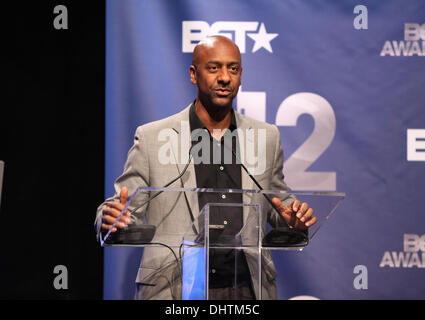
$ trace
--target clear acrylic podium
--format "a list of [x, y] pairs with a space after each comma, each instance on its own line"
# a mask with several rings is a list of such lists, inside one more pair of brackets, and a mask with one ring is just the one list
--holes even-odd
[[[159, 248], [167, 247], [172, 254], [165, 256], [162, 264], [172, 271], [163, 271], [177, 275], [172, 278], [180, 283], [178, 298], [189, 300], [209, 300], [209, 287], [210, 277], [214, 276], [214, 255], [218, 253], [225, 254], [233, 264], [225, 267], [232, 270], [232, 284], [235, 288], [241, 283], [239, 273], [241, 261], [246, 261], [249, 268], [251, 283], [257, 299], [263, 299], [264, 282], [269, 274], [275, 272], [271, 254], [271, 250], [301, 250], [312, 241], [317, 233], [331, 216], [344, 198], [345, 193], [327, 192], [290, 192], [275, 190], [248, 190], [195, 188], [191, 189], [177, 188], [157, 188], [139, 187], [131, 196], [121, 215], [128, 209], [132, 214], [132, 223], [117, 232], [104, 232], [100, 234], [100, 242], [102, 246], [125, 246]], [[285, 207], [297, 199], [313, 208], [317, 222], [307, 230], [299, 231], [292, 228], [295, 216], [288, 223], [270, 202], [275, 197], [280, 199]], [[223, 197], [230, 193], [242, 193], [242, 203], [208, 203], [202, 208], [198, 208], [198, 197], [200, 192], [209, 192], [218, 193]], [[242, 226], [238, 232], [227, 232], [230, 221], [217, 222], [213, 215], [230, 207], [237, 208], [242, 216]], [[233, 298], [238, 301], [238, 295]], [[152, 275], [152, 282], [156, 281]]]

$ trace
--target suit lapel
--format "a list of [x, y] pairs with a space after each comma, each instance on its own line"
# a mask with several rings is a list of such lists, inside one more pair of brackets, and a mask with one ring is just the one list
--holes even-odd
[[[191, 143], [190, 133], [189, 116], [190, 105], [182, 111], [176, 119], [176, 121], [173, 126], [173, 130], [176, 131], [179, 145], [178, 153], [172, 149], [175, 158], [178, 173], [181, 174], [189, 160], [188, 154]], [[191, 217], [190, 217], [192, 221], [196, 221], [199, 214], [198, 192], [185, 192], [184, 194], [188, 207], [188, 211]], [[185, 173], [180, 179], [181, 187], [188, 189], [197, 188], [195, 168], [192, 159]], [[195, 231], [198, 232], [198, 225], [196, 222], [195, 227]], [[184, 153], [182, 157], [182, 152]]]

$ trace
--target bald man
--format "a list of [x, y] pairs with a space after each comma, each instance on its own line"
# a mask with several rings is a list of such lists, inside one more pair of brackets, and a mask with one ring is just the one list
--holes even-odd
[[[160, 164], [158, 157], [162, 144], [157, 139], [162, 129], [172, 128], [176, 133], [177, 142], [182, 140], [182, 122], [189, 122], [191, 131], [204, 130], [209, 133], [207, 153], [204, 148], [197, 153], [184, 175], [169, 187], [201, 188], [254, 189], [251, 179], [243, 169], [237, 156], [237, 133], [227, 147], [224, 140], [226, 133], [241, 130], [264, 129], [266, 134], [264, 161], [267, 169], [255, 176], [266, 190], [289, 190], [282, 173], [283, 165], [283, 153], [280, 142], [280, 134], [275, 126], [246, 117], [233, 110], [232, 103], [241, 84], [242, 68], [241, 57], [238, 47], [228, 38], [220, 36], [211, 36], [200, 42], [194, 49], [192, 63], [189, 69], [191, 83], [198, 87], [195, 101], [178, 114], [137, 128], [133, 146], [129, 152], [123, 174], [115, 181], [116, 194], [99, 206], [95, 224], [99, 233], [108, 231], [125, 206], [128, 198], [139, 186], [162, 187], [179, 175], [185, 164]], [[210, 250], [209, 299], [257, 299], [261, 290], [263, 299], [276, 299], [276, 272], [269, 252], [263, 252], [262, 287], [258, 287], [257, 257], [227, 249]], [[136, 215], [129, 212], [147, 199], [147, 195], [137, 195], [112, 232], [143, 219], [157, 227], [156, 233], [179, 232], [184, 233], [190, 227], [202, 207], [208, 203], [246, 203], [247, 199], [240, 193], [221, 194], [217, 193], [184, 193], [182, 197], [175, 193], [163, 193], [161, 201], [151, 202], [146, 210]], [[147, 247], [144, 252], [136, 280], [136, 299], [181, 299], [181, 268], [174, 255], [166, 248]], [[297, 230], [304, 231], [317, 221], [307, 203], [302, 203], [292, 197], [273, 198], [273, 202], [287, 222]], [[245, 219], [242, 207], [212, 207], [210, 211], [210, 224], [222, 226], [221, 235], [233, 236], [240, 231]], [[250, 203], [257, 203], [268, 209], [267, 221], [274, 226], [279, 218], [261, 195], [252, 195]], [[232, 162], [224, 161], [225, 148], [232, 148]], [[238, 284], [234, 283], [235, 272], [234, 267], [236, 258]], [[196, 141], [190, 141], [194, 146]], [[252, 230], [253, 237], [256, 231]]]

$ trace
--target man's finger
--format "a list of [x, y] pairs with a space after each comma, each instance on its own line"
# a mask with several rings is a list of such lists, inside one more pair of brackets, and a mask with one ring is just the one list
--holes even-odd
[[309, 208], [306, 212], [300, 219], [302, 222], [305, 222], [309, 220], [312, 216], [314, 212], [315, 211], [311, 208]]
[[313, 224], [317, 222], [317, 218], [315, 217], [313, 217], [304, 224], [308, 227], [309, 227], [313, 225]]
[[[102, 225], [102, 229], [107, 230], [109, 230], [111, 227], [111, 225], [103, 224]], [[116, 232], [117, 230], [117, 229], [115, 226], [112, 230], [112, 232]]]
[[[117, 211], [111, 212], [107, 210], [105, 211], [104, 212], [103, 217], [102, 217], [104, 221], [110, 224], [113, 224], [117, 218], [119, 214], [119, 212]], [[125, 227], [125, 224], [130, 224], [131, 221], [129, 217], [123, 216], [122, 216], [119, 221], [121, 221], [117, 224], [121, 227]]]
[[124, 205], [126, 204], [128, 196], [128, 188], [124, 186], [121, 190], [120, 193], [120, 203]]
[[303, 203], [299, 206], [299, 209], [296, 216], [300, 219], [307, 211], [309, 207], [308, 203], [305, 202]]
[[275, 197], [275, 198], [272, 199], [272, 202], [281, 213], [284, 213], [285, 212], [285, 208], [282, 203], [280, 199]]
[[[106, 217], [105, 215], [104, 223], [101, 225], [106, 225], [110, 227], [114, 224], [115, 220], [111, 220], [107, 218]], [[113, 227], [124, 228], [127, 226], [125, 223], [121, 222], [117, 222], [115, 226]], [[109, 218], [111, 218], [110, 216]]]
[[[120, 213], [125, 207], [126, 206], [122, 204], [117, 202], [108, 202], [107, 204], [106, 202], [106, 207], [111, 208], [113, 208], [119, 211]], [[123, 214], [129, 216], [130, 216], [130, 212], [128, 210]]]
[[294, 212], [297, 212], [299, 209], [301, 203], [298, 199], [296, 200], [292, 203], [292, 208]]
[[103, 210], [103, 215], [109, 215], [116, 218], [118, 217], [121, 211], [119, 208], [112, 207], [110, 206], [106, 206]]
[[[108, 223], [113, 224], [115, 221], [119, 216], [121, 212], [121, 211], [118, 210], [113, 208], [107, 207], [105, 207], [102, 212], [103, 214], [103, 216], [102, 216]], [[129, 216], [124, 214], [120, 218], [119, 227], [124, 227], [127, 223], [127, 225], [131, 223], [131, 220]], [[121, 226], [120, 222], [121, 223], [123, 223], [123, 226]]]
[[286, 207], [287, 206], [284, 206], [280, 199], [276, 198], [273, 198], [272, 201], [283, 217], [287, 222], [288, 223], [292, 225], [295, 223], [295, 216], [293, 215], [292, 206], [290, 205]]

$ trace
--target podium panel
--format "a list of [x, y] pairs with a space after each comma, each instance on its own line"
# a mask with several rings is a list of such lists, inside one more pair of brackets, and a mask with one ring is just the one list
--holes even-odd
[[[228, 285], [234, 287], [232, 299], [238, 301], [238, 287], [246, 285], [248, 280], [253, 283], [254, 288], [260, 288], [261, 253], [259, 249], [261, 245], [261, 205], [227, 203], [209, 203], [204, 206], [192, 225], [200, 231], [194, 235], [190, 228], [183, 238], [182, 273], [182, 298], [186, 300], [193, 299], [200, 300], [209, 299], [209, 288], [219, 268], [226, 270], [229, 277]], [[222, 224], [212, 223], [214, 214], [219, 214], [220, 211], [234, 209], [241, 212], [245, 210], [249, 212], [243, 222], [242, 227], [234, 232], [226, 230], [230, 223], [224, 220]], [[253, 262], [249, 266], [250, 275], [249, 280], [243, 274], [244, 266], [248, 257]], [[224, 257], [227, 264], [225, 267], [213, 262], [215, 257]], [[261, 291], [258, 296], [261, 300]]]
[[[118, 246], [149, 247], [150, 252], [147, 264], [155, 271], [144, 276], [144, 281], [153, 286], [160, 281], [159, 277], [165, 277], [176, 299], [191, 299], [202, 300], [210, 298], [210, 291], [217, 283], [217, 276], [224, 271], [228, 285], [236, 289], [230, 299], [239, 300], [239, 287], [248, 285], [254, 292], [256, 299], [274, 299], [272, 289], [266, 282], [278, 273], [274, 267], [271, 251], [278, 250], [296, 250], [300, 251], [308, 245], [331, 216], [346, 195], [342, 193], [320, 192], [290, 192], [275, 190], [250, 190], [193, 188], [194, 189], [174, 188], [154, 188], [140, 187], [130, 197], [118, 220], [127, 210], [131, 212], [131, 222], [127, 227], [114, 232], [109, 231], [99, 234], [101, 246]], [[278, 198], [284, 206], [290, 206], [296, 199], [302, 202], [307, 202], [314, 211], [317, 222], [308, 229], [294, 227], [295, 215], [286, 220], [272, 202], [272, 198]], [[203, 193], [219, 193], [224, 200], [230, 194], [241, 193], [242, 203], [207, 203], [204, 207], [199, 209], [198, 198]], [[231, 212], [231, 219], [221, 219]]]

